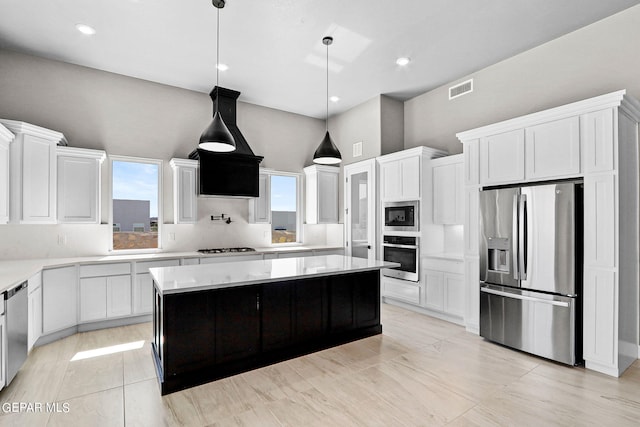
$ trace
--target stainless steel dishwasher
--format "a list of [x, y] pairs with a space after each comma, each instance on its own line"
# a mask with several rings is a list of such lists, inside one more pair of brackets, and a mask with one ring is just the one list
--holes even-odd
[[28, 315], [28, 300], [27, 281], [5, 292], [5, 310], [7, 345], [6, 386], [10, 383], [27, 358]]

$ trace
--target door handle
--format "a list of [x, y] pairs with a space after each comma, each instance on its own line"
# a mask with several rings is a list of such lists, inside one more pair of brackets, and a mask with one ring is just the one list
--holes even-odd
[[527, 280], [527, 240], [528, 236], [527, 235], [527, 196], [523, 193], [520, 197], [518, 218], [519, 216], [519, 228], [518, 239], [519, 245], [518, 254], [519, 264], [518, 268], [521, 280]]
[[369, 249], [371, 249], [371, 245], [367, 245], [367, 249], [371, 250]]
[[518, 252], [518, 236], [519, 228], [518, 223], [519, 219], [518, 214], [519, 199], [519, 195], [517, 194], [513, 196], [512, 223], [511, 250], [511, 261], [513, 273], [513, 277], [516, 281], [520, 279], [519, 275], [518, 264], [519, 255]]
[[488, 288], [481, 288], [481, 292], [514, 299], [537, 302], [551, 305], [565, 307], [569, 307], [570, 303], [561, 301], [543, 299], [507, 292], [505, 292]]

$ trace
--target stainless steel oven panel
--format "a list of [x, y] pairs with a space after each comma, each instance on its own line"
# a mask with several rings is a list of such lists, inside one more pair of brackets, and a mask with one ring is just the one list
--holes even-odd
[[385, 261], [398, 262], [402, 263], [401, 261], [394, 257], [387, 255], [387, 248], [407, 249], [414, 252], [412, 262], [416, 266], [410, 271], [404, 270], [400, 267], [391, 269], [387, 268], [381, 270], [384, 276], [397, 278], [399, 279], [417, 282], [419, 281], [419, 257], [420, 259], [419, 250], [419, 246], [410, 245], [392, 244], [385, 243], [383, 246], [383, 258]]
[[552, 295], [489, 284], [481, 283], [480, 294], [480, 335], [487, 339], [507, 346], [570, 365], [579, 364], [581, 358], [580, 340], [576, 333], [577, 298]]
[[[385, 202], [383, 206], [383, 220], [384, 222], [383, 227], [385, 233], [389, 232], [400, 231], [419, 231], [420, 229], [419, 225], [420, 219], [419, 201], [407, 201], [403, 202]], [[392, 209], [398, 207], [406, 207], [413, 208], [414, 216], [413, 225], [396, 225], [388, 224], [387, 219], [387, 209]]]

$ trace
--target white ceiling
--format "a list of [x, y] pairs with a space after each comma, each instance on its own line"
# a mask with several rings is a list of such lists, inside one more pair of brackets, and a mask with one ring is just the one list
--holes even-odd
[[[321, 118], [325, 116], [326, 79], [326, 49], [320, 40], [330, 34], [335, 40], [330, 49], [330, 95], [340, 96], [340, 102], [330, 104], [330, 114], [342, 112], [379, 94], [386, 94], [401, 100], [408, 99], [637, 4], [639, 0], [235, 0], [227, 0], [227, 6], [220, 11], [220, 62], [229, 65], [229, 70], [220, 73], [220, 86], [240, 91], [242, 101]], [[0, 0], [0, 47], [206, 93], [215, 85], [216, 8], [207, 0]], [[98, 31], [94, 36], [84, 36], [74, 28], [77, 23], [89, 24]], [[398, 56], [410, 56], [412, 61], [405, 69], [394, 64]]]

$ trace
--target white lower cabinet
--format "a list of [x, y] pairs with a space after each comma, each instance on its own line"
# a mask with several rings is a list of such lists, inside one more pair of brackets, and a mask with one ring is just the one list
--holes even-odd
[[615, 273], [611, 271], [591, 269], [587, 268], [585, 271], [583, 287], [584, 313], [583, 356], [587, 363], [593, 362], [615, 370], [616, 345], [616, 330], [617, 326], [615, 321], [617, 294], [615, 278]]
[[142, 274], [136, 274], [136, 278], [133, 287], [133, 314], [147, 314], [152, 312], [153, 306], [153, 280], [150, 273], [146, 273]]
[[77, 312], [78, 278], [76, 266], [58, 268], [44, 270], [42, 274], [42, 297], [43, 307], [42, 313], [43, 335], [54, 332], [77, 325]]
[[80, 267], [80, 322], [86, 322], [102, 320], [130, 315], [132, 311], [131, 298], [131, 263], [118, 263], [116, 264], [106, 264], [84, 265]]
[[171, 259], [151, 261], [140, 261], [135, 264], [136, 275], [133, 284], [133, 295], [132, 314], [137, 315], [151, 314], [153, 308], [153, 281], [148, 269], [162, 267], [173, 267], [181, 265], [190, 265], [199, 264], [199, 258], [190, 258], [181, 260], [177, 259]]
[[28, 344], [28, 350], [31, 350], [37, 340], [42, 334], [42, 277], [40, 272], [39, 272], [28, 280], [28, 336], [27, 340]]
[[4, 310], [4, 304], [2, 304], [0, 310], [0, 390], [5, 387], [6, 379], [6, 367], [7, 357], [6, 334], [6, 320]]
[[424, 286], [419, 282], [415, 282], [382, 276], [381, 283], [381, 292], [383, 297], [388, 298], [415, 305], [420, 305], [422, 296], [424, 292]]
[[459, 318], [464, 318], [465, 310], [465, 297], [464, 262], [455, 260], [436, 258], [424, 258], [423, 261], [424, 268], [423, 279], [425, 287], [425, 300], [423, 304], [425, 308], [441, 312], [445, 314]]

